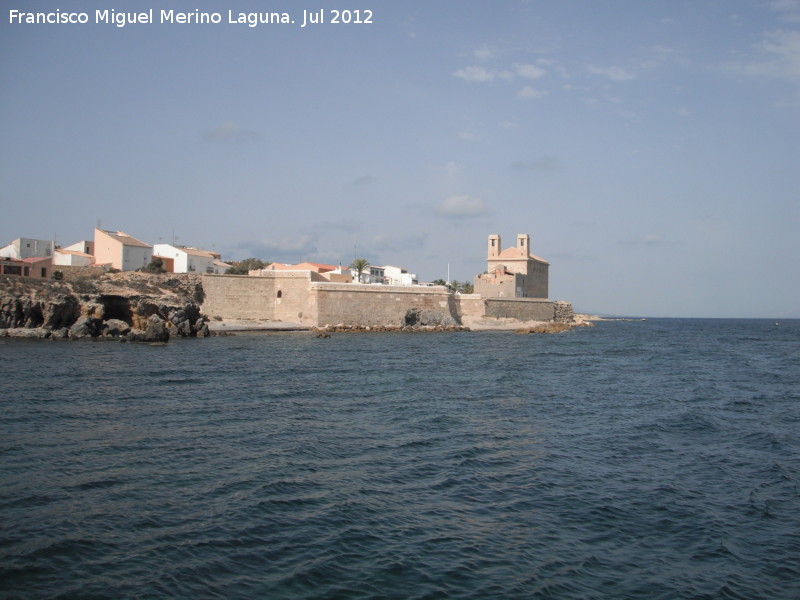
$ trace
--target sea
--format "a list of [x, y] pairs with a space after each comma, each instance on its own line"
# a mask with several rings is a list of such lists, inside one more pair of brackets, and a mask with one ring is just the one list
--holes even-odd
[[800, 320], [649, 319], [605, 322], [559, 334], [518, 335], [511, 332], [403, 333], [346, 333], [320, 339], [310, 333], [252, 333], [151, 345], [110, 342], [0, 340], [0, 597], [7, 599], [243, 598], [286, 599], [800, 599]]

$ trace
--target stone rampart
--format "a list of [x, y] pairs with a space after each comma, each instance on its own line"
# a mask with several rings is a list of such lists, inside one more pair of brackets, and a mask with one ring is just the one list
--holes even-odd
[[407, 311], [413, 308], [438, 312], [450, 316], [460, 323], [460, 319], [453, 296], [447, 292], [443, 286], [384, 286], [357, 284], [311, 283], [311, 295], [316, 296], [317, 322], [319, 326], [340, 324], [349, 325], [375, 326], [400, 325]]
[[451, 294], [442, 286], [393, 286], [327, 282], [317, 274], [309, 271], [274, 271], [258, 277], [230, 275], [203, 275], [204, 302], [202, 312], [212, 318], [251, 320], [270, 320], [313, 326], [337, 325], [386, 326], [400, 325], [409, 309], [439, 312], [461, 324], [463, 317], [513, 318], [522, 321], [550, 321], [564, 314], [563, 308], [556, 316], [555, 302], [544, 299], [523, 299], [483, 298], [479, 295]]
[[555, 318], [554, 307], [555, 302], [545, 299], [515, 298], [487, 298], [485, 301], [485, 316], [493, 318], [511, 318], [522, 321], [529, 321], [533, 320], [542, 321], [551, 321]]
[[274, 295], [275, 283], [273, 278], [252, 277], [241, 275], [205, 275], [203, 279], [203, 288], [205, 296], [202, 308], [203, 313], [212, 318], [256, 320], [272, 320], [274, 316]]
[[485, 316], [485, 299], [478, 294], [457, 294], [454, 298], [458, 313], [462, 317], [469, 317], [480, 318]]

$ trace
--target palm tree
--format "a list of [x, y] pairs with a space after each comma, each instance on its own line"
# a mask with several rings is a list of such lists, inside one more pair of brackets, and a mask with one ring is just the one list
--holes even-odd
[[369, 268], [370, 264], [366, 259], [362, 258], [357, 258], [350, 264], [349, 268], [353, 270], [357, 273], [357, 280], [360, 284], [362, 281], [362, 276], [363, 272]]

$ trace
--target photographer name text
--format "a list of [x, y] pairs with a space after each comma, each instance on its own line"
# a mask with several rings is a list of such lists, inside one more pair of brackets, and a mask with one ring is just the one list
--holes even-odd
[[93, 14], [86, 12], [70, 12], [58, 10], [47, 12], [28, 12], [12, 9], [8, 11], [9, 24], [58, 24], [71, 25], [92, 23], [113, 25], [120, 28], [131, 25], [164, 24], [193, 25], [212, 25], [227, 24], [244, 25], [253, 28], [263, 25], [294, 24], [302, 28], [309, 26], [326, 24], [335, 25], [368, 25], [373, 23], [373, 11], [366, 9], [332, 9], [304, 10], [294, 18], [289, 12], [240, 12], [229, 10], [225, 13], [199, 11], [156, 10], [152, 9], [139, 12], [118, 11], [113, 9], [95, 10]]

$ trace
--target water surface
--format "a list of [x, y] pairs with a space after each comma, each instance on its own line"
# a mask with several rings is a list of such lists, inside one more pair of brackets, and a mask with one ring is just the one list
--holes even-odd
[[798, 599], [800, 589], [800, 321], [650, 320], [643, 322], [610, 322], [564, 334], [523, 336], [510, 333], [390, 334], [339, 334], [323, 340], [306, 333], [253, 334], [203, 340], [175, 340], [164, 346], [107, 343], [1, 340], [0, 457], [0, 596], [8, 598], [310, 598]]

